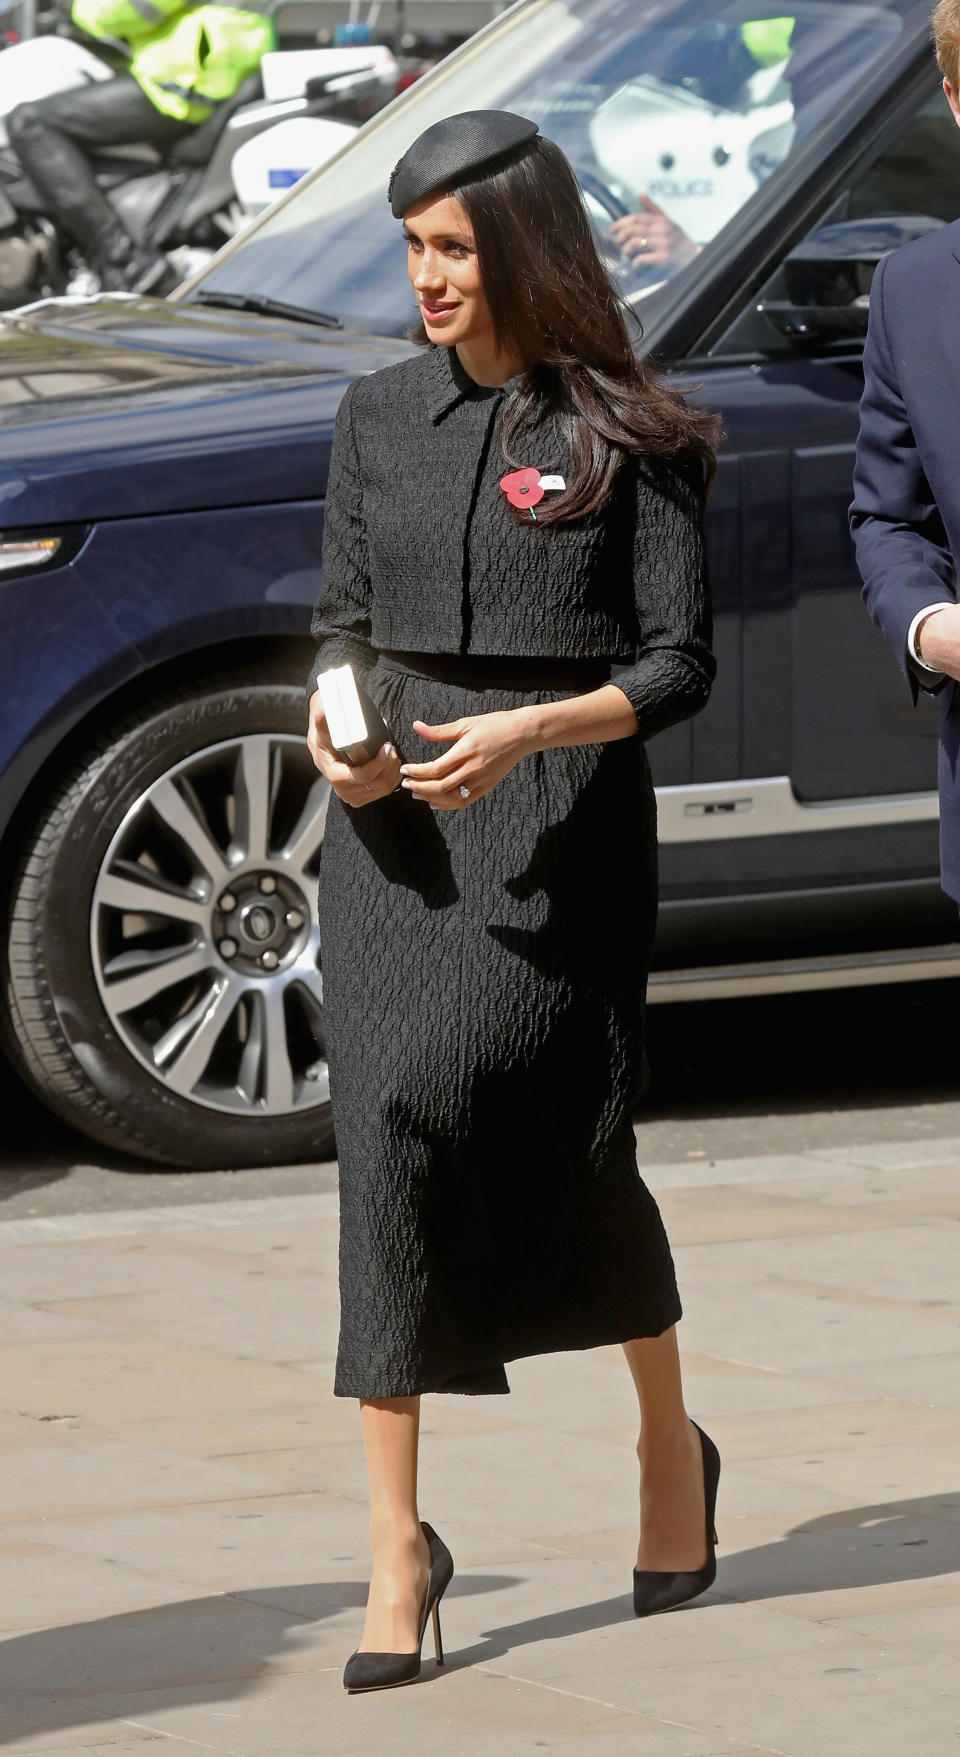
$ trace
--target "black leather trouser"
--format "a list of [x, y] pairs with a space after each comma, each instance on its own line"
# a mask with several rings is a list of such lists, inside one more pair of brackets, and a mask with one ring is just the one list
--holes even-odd
[[127, 257], [133, 244], [114, 209], [98, 186], [88, 155], [107, 147], [144, 143], [164, 148], [196, 126], [160, 113], [133, 77], [124, 75], [18, 105], [5, 119], [9, 139], [21, 167], [49, 207], [50, 214], [60, 220], [99, 269]]

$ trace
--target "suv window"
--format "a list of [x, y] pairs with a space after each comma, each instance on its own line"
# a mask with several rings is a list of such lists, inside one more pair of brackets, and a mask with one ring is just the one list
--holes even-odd
[[[628, 0], [534, 0], [505, 14], [367, 123], [354, 144], [308, 178], [218, 256], [202, 279], [204, 293], [257, 294], [337, 316], [348, 328], [401, 336], [416, 315], [399, 224], [391, 216], [385, 195], [389, 170], [419, 132], [442, 117], [479, 107], [510, 108], [533, 119], [567, 154], [580, 180], [606, 258], [628, 301], [648, 314], [663, 286], [713, 242], [804, 139], [856, 91], [874, 66], [888, 60], [902, 33], [925, 21], [929, 0], [887, 0], [886, 5], [834, 0], [778, 0], [767, 9], [757, 0], [662, 0], [655, 6]], [[656, 206], [669, 222], [660, 259], [654, 261], [647, 218]]]
[[710, 350], [711, 357], [760, 353], [766, 358], [803, 351], [847, 349], [865, 334], [872, 276], [879, 258], [915, 238], [960, 218], [960, 131], [938, 87], [885, 147], [863, 165], [801, 245], [795, 248]]

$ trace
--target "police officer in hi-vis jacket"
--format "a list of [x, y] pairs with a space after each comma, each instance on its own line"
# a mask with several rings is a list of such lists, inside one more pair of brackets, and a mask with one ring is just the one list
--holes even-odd
[[73, 0], [72, 21], [95, 38], [123, 41], [130, 49], [129, 71], [111, 80], [92, 83], [17, 106], [6, 119], [9, 138], [23, 169], [54, 214], [80, 244], [108, 290], [164, 291], [169, 271], [164, 256], [138, 246], [98, 186], [88, 156], [109, 147], [146, 142], [162, 149], [213, 115], [219, 103], [231, 97], [276, 41], [268, 0], [210, 0], [195, 6], [180, 0]]

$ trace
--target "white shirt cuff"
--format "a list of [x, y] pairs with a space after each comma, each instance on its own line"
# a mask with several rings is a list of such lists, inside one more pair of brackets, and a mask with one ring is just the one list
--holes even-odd
[[953, 600], [940, 600], [921, 609], [912, 620], [907, 634], [907, 647], [910, 658], [921, 677], [931, 683], [942, 681], [945, 674], [925, 664], [920, 658], [917, 650], [916, 639], [918, 629], [923, 620], [934, 611], [944, 607], [949, 607]]

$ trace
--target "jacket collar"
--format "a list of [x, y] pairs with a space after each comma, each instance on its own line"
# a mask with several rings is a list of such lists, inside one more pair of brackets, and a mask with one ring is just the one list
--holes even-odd
[[450, 410], [465, 400], [485, 401], [509, 394], [522, 380], [525, 375], [522, 371], [510, 377], [500, 386], [482, 386], [470, 376], [461, 365], [455, 348], [429, 343], [427, 361], [428, 379], [427, 405], [431, 420], [436, 424]]

